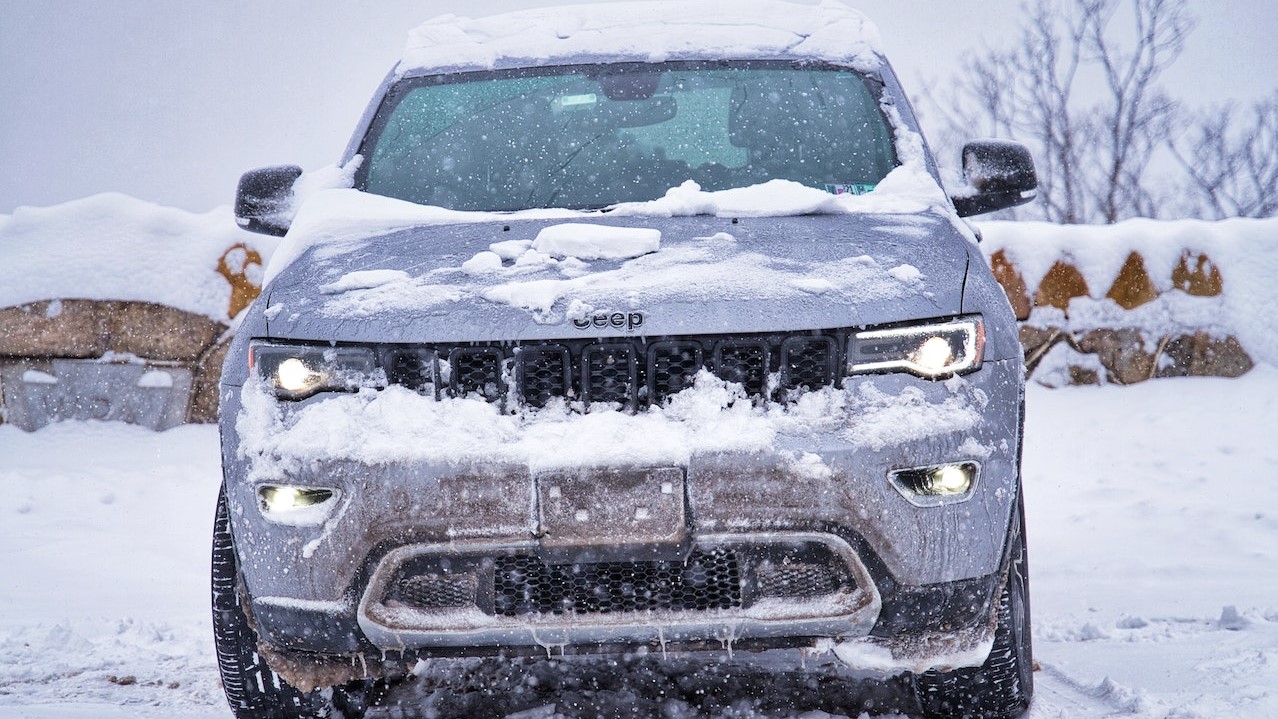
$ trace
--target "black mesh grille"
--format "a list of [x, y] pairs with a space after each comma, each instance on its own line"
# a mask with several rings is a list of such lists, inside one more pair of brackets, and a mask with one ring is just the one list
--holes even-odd
[[453, 349], [449, 356], [451, 374], [450, 385], [455, 395], [465, 395], [477, 393], [490, 401], [498, 401], [504, 394], [504, 386], [501, 373], [503, 355], [500, 350], [492, 348]]
[[831, 594], [838, 590], [841, 584], [841, 577], [834, 566], [807, 564], [791, 564], [760, 567], [757, 571], [757, 580], [760, 595], [769, 597], [808, 598]]
[[833, 341], [827, 337], [795, 337], [784, 340], [781, 350], [782, 384], [788, 389], [804, 389], [815, 390], [833, 383], [836, 369], [836, 353]]
[[742, 384], [746, 391], [752, 395], [762, 395], [766, 386], [768, 367], [769, 349], [767, 345], [761, 342], [749, 341], [723, 341], [716, 346], [715, 373], [723, 380]]
[[388, 598], [410, 606], [425, 609], [441, 609], [467, 607], [473, 607], [476, 601], [478, 582], [474, 574], [450, 575], [427, 574], [410, 577], [398, 583]]
[[686, 562], [615, 562], [550, 566], [533, 556], [500, 557], [496, 561], [494, 576], [494, 608], [496, 614], [509, 617], [537, 614], [594, 614], [651, 611], [701, 611], [741, 607], [741, 580], [737, 557], [731, 550], [718, 549], [709, 552], [695, 551]]
[[590, 403], [620, 403], [628, 407], [634, 406], [637, 375], [634, 347], [628, 344], [605, 344], [586, 347], [583, 358], [584, 374], [584, 399]]
[[536, 407], [543, 407], [554, 397], [571, 397], [571, 361], [568, 349], [557, 345], [523, 349], [519, 356], [519, 380], [520, 396], [526, 404]]
[[703, 353], [699, 345], [693, 342], [659, 342], [649, 347], [648, 366], [648, 383], [651, 403], [662, 404], [670, 396], [692, 385], [696, 375], [704, 363]]
[[391, 355], [387, 365], [388, 381], [392, 384], [402, 386], [418, 392], [433, 392], [436, 382], [435, 373], [436, 363], [435, 354], [429, 351], [407, 350], [397, 350]]

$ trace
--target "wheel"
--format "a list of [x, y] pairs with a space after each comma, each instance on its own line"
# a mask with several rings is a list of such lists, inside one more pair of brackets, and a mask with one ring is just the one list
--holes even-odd
[[924, 716], [930, 719], [1012, 719], [1020, 716], [1028, 709], [1033, 693], [1033, 664], [1030, 631], [1030, 609], [1023, 507], [1014, 525], [1017, 529], [1008, 568], [1008, 577], [999, 601], [997, 622], [992, 651], [983, 666], [946, 672], [929, 672], [915, 677], [915, 691]]
[[219, 495], [213, 535], [211, 580], [214, 641], [223, 686], [229, 705], [238, 719], [361, 719], [367, 709], [373, 683], [356, 683], [331, 689], [302, 692], [288, 684], [274, 673], [257, 650], [257, 638], [242, 607], [239, 590], [240, 576], [237, 556], [234, 548], [224, 487]]

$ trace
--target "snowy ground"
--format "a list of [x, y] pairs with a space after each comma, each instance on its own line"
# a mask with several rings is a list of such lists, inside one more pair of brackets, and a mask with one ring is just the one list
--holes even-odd
[[[1278, 444], [1270, 436], [1278, 421], [1278, 370], [1263, 366], [1240, 380], [1168, 379], [1128, 388], [1030, 389], [1026, 475], [1039, 696], [1029, 716], [1035, 719], [1129, 716], [1145, 719], [1225, 719], [1278, 717], [1278, 509], [1271, 472], [1278, 463]], [[28, 434], [0, 425], [0, 539], [5, 577], [0, 582], [0, 718], [227, 717], [214, 666], [207, 609], [208, 539], [220, 473], [214, 427], [183, 427], [158, 434], [128, 426], [72, 423]], [[614, 665], [504, 667], [480, 666], [475, 676], [511, 692], [426, 696], [419, 686], [402, 692], [404, 704], [379, 716], [616, 716], [825, 717], [820, 696], [842, 692], [872, 716], [897, 717], [911, 708], [890, 686], [816, 686], [721, 671], [691, 675], [685, 666], [656, 667], [640, 662], [620, 681]]]

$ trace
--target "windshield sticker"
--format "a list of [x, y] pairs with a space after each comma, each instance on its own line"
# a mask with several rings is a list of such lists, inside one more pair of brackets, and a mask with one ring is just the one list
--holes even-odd
[[861, 183], [853, 184], [836, 184], [826, 183], [824, 187], [826, 191], [832, 194], [839, 195], [845, 194], [860, 195], [868, 194], [876, 188], [876, 184], [865, 184]]
[[558, 98], [557, 102], [559, 109], [564, 110], [572, 108], [597, 105], [598, 101], [597, 94], [579, 94], [577, 95], [565, 95]]

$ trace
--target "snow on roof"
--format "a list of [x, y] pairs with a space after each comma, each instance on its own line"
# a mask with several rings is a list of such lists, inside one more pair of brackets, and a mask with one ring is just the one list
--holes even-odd
[[397, 71], [398, 75], [552, 65], [567, 61], [655, 62], [668, 60], [731, 59], [812, 59], [850, 66], [868, 72], [879, 68], [879, 29], [859, 12], [835, 0], [824, 0], [818, 5], [803, 5], [777, 0], [652, 0], [533, 9], [477, 19], [444, 14], [412, 30]]

